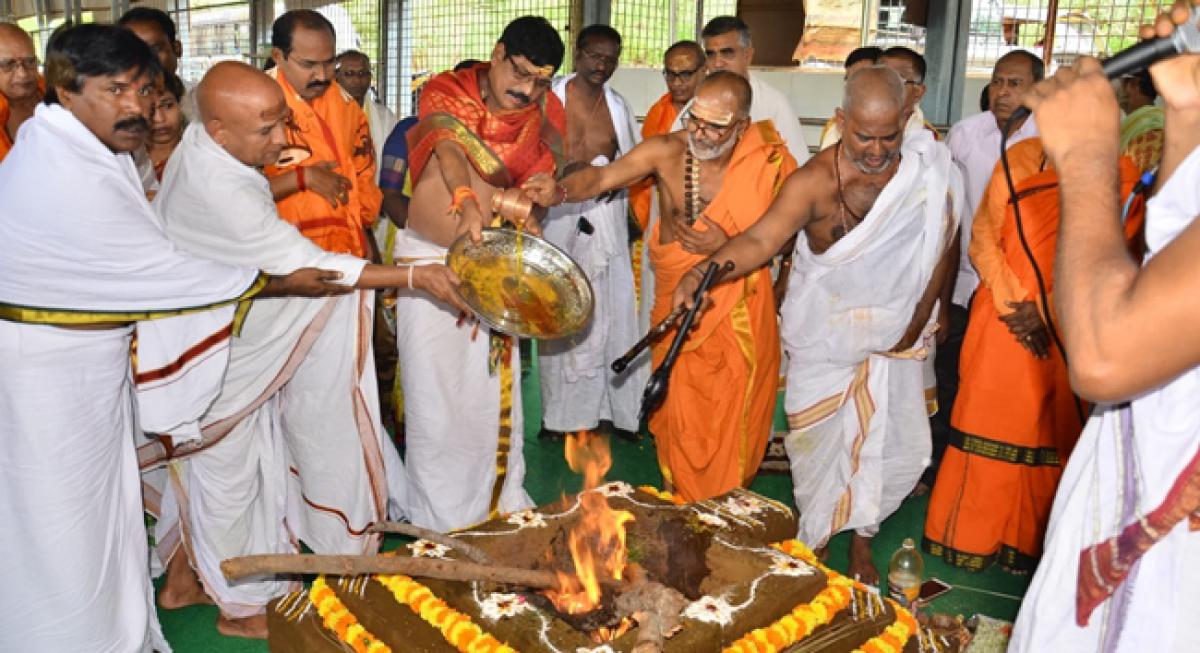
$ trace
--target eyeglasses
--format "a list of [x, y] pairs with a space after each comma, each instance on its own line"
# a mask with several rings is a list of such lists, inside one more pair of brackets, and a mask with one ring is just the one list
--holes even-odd
[[504, 57], [509, 63], [513, 71], [513, 76], [518, 83], [524, 83], [532, 81], [535, 88], [544, 89], [548, 89], [552, 83], [551, 79], [544, 77], [537, 73], [525, 70], [520, 67], [511, 56]]
[[0, 72], [7, 73], [13, 73], [19, 66], [27, 71], [33, 72], [37, 70], [38, 65], [38, 61], [36, 57], [24, 57], [20, 58], [14, 58], [0, 59]]
[[580, 53], [595, 64], [602, 64], [606, 66], [615, 68], [619, 62], [618, 57], [603, 54], [590, 51], [586, 49], [581, 49]]
[[693, 76], [703, 68], [702, 64], [695, 68], [688, 70], [673, 71], [669, 69], [664, 68], [662, 72], [665, 79], [668, 84], [675, 82], [681, 82], [685, 83], [689, 82]]
[[347, 78], [353, 79], [357, 78], [364, 79], [372, 77], [372, 73], [370, 69], [365, 69], [359, 70], [339, 68], [337, 74]]
[[739, 121], [737, 120], [733, 121], [728, 125], [722, 126], [697, 118], [692, 115], [691, 111], [685, 111], [682, 117], [682, 123], [688, 131], [694, 131], [704, 135], [711, 140], [716, 141], [721, 141], [729, 134]]

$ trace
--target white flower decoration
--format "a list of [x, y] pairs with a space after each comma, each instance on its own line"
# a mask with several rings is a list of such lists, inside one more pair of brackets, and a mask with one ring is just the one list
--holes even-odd
[[729, 624], [732, 617], [733, 609], [724, 599], [717, 597], [705, 596], [689, 605], [682, 615], [700, 622], [713, 623], [724, 626]]
[[530, 509], [526, 509], [518, 512], [513, 513], [508, 517], [507, 522], [518, 526], [521, 528], [539, 528], [547, 526], [543, 515]]
[[450, 547], [424, 539], [420, 539], [407, 545], [414, 557], [444, 558], [450, 550]]
[[765, 505], [763, 501], [754, 497], [745, 495], [739, 495], [727, 499], [722, 505], [725, 510], [736, 516], [748, 516], [757, 514], [763, 511]]
[[498, 593], [491, 593], [480, 604], [481, 614], [492, 621], [512, 617], [532, 608], [524, 597], [516, 594]]
[[603, 645], [598, 647], [592, 648], [586, 648], [580, 647], [576, 649], [576, 653], [615, 653], [613, 649], [608, 645]]
[[634, 492], [634, 488], [627, 483], [620, 481], [614, 481], [599, 486], [594, 490], [608, 497], [620, 497], [624, 498], [629, 496]]
[[714, 514], [703, 512], [697, 512], [696, 515], [698, 521], [705, 525], [716, 528], [723, 529], [728, 528], [728, 523], [720, 517]]
[[779, 555], [774, 557], [773, 563], [770, 572], [774, 574], [794, 577], [815, 575], [816, 571], [812, 566], [800, 560], [787, 556]]

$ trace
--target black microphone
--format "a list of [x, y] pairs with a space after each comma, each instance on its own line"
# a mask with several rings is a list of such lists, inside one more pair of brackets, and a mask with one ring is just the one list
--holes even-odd
[[1197, 25], [1197, 21], [1200, 17], [1200, 8], [1193, 10], [1187, 22], [1178, 26], [1170, 36], [1144, 41], [1118, 53], [1102, 62], [1102, 66], [1106, 77], [1113, 79], [1142, 70], [1159, 61], [1178, 54], [1200, 52], [1200, 29]]
[[[1200, 27], [1196, 24], [1200, 19], [1200, 7], [1192, 10], [1187, 22], [1176, 27], [1170, 36], [1143, 41], [1106, 59], [1101, 64], [1106, 77], [1114, 79], [1145, 69], [1161, 60], [1180, 54], [1200, 52]], [[1030, 110], [1023, 106], [1015, 110], [1006, 125], [1006, 130], [1030, 114]]]

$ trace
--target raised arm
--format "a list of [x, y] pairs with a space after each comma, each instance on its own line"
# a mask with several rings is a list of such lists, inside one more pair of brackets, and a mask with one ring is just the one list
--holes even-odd
[[[1086, 58], [1038, 85], [1025, 101], [1034, 111], [1046, 149], [1059, 172], [1062, 210], [1055, 275], [1058, 304], [1073, 386], [1082, 397], [1097, 401], [1120, 401], [1160, 386], [1200, 362], [1200, 304], [1194, 300], [1200, 293], [1200, 222], [1193, 222], [1142, 269], [1128, 254], [1119, 219], [1117, 140], [1119, 114], [1113, 90], [1096, 59]], [[1200, 55], [1182, 55], [1151, 68], [1165, 103], [1168, 152], [1164, 152], [1163, 173], [1175, 173], [1180, 161], [1200, 145]], [[1195, 191], [1196, 179], [1178, 180], [1163, 189], [1180, 198]]]
[[609, 191], [624, 188], [657, 172], [658, 163], [674, 155], [674, 149], [669, 136], [657, 136], [641, 142], [627, 154], [604, 166], [585, 166], [566, 176], [559, 184], [550, 175], [543, 173], [533, 176], [521, 186], [535, 202], [542, 206], [551, 206], [564, 202], [575, 202], [595, 197]]
[[793, 172], [786, 181], [764, 215], [746, 231], [732, 238], [703, 263], [695, 267], [681, 279], [673, 298], [673, 305], [692, 306], [692, 297], [702, 277], [701, 271], [709, 260], [723, 264], [728, 261], [734, 262], [734, 268], [721, 279], [725, 282], [742, 277], [758, 269], [773, 257], [787, 241], [807, 226], [813, 215], [813, 208], [823, 175], [811, 163]]

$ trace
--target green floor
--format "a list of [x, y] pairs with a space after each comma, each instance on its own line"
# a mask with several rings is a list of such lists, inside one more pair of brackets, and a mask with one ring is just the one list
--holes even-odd
[[[925, 577], [938, 577], [955, 588], [934, 602], [933, 611], [968, 616], [978, 613], [1006, 620], [1015, 619], [1020, 599], [1028, 584], [1028, 578], [1010, 575], [994, 567], [980, 574], [961, 571], [925, 555]], [[540, 506], [579, 489], [580, 479], [565, 466], [561, 442], [539, 441], [536, 437], [540, 422], [540, 394], [535, 371], [524, 379], [526, 431], [525, 453], [527, 466], [526, 489]], [[222, 636], [215, 631], [216, 608], [211, 607], [194, 607], [158, 613], [166, 636], [176, 653], [261, 653], [268, 650], [264, 642]], [[660, 487], [662, 479], [657, 468], [652, 440], [645, 438], [638, 444], [617, 440], [612, 442], [614, 465], [607, 478], [623, 480], [635, 485], [648, 484]], [[891, 554], [906, 536], [920, 541], [928, 497], [909, 499], [883, 526], [875, 542], [875, 563], [885, 572]], [[787, 475], [761, 475], [752, 486], [753, 490], [792, 505], [791, 482]], [[831, 541], [830, 567], [844, 571], [847, 563], [848, 532]]]

